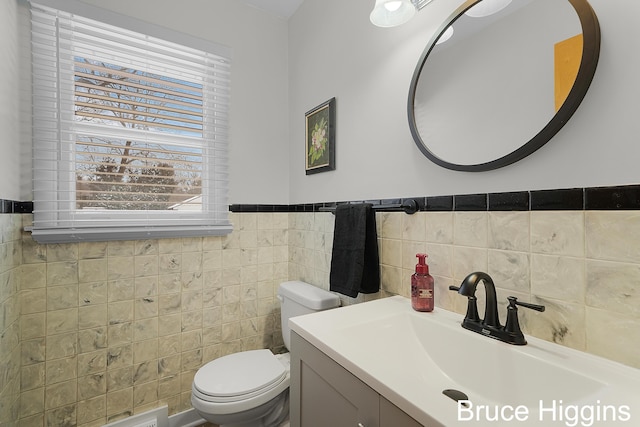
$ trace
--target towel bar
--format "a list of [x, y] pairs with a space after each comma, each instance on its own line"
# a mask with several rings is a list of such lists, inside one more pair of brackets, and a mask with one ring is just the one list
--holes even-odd
[[[376, 211], [403, 211], [408, 214], [412, 214], [416, 213], [419, 209], [418, 202], [414, 199], [405, 199], [402, 203], [398, 204], [377, 204], [372, 205], [372, 209]], [[320, 207], [317, 211], [324, 212], [331, 212], [335, 214], [335, 207]]]

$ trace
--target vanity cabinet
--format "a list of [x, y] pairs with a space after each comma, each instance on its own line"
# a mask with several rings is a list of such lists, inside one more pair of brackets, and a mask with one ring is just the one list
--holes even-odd
[[291, 335], [291, 374], [290, 397], [291, 406], [290, 421], [292, 427], [421, 427], [419, 423], [366, 384], [292, 330]]

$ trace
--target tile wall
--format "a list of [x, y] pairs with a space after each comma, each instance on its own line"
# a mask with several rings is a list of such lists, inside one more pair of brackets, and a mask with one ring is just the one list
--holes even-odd
[[191, 383], [196, 370], [206, 362], [223, 355], [243, 350], [269, 348], [278, 351], [282, 349], [279, 311], [275, 296], [277, 285], [288, 276], [288, 214], [231, 214], [236, 230], [230, 236], [222, 237], [50, 245], [37, 245], [27, 233], [22, 236], [21, 325], [21, 393], [18, 426], [97, 426], [166, 404], [171, 414], [189, 409]]
[[0, 217], [0, 425], [11, 425], [18, 416], [20, 397], [20, 320], [19, 276], [21, 260], [21, 238], [20, 233], [21, 215], [2, 215]]
[[[362, 295], [355, 299], [344, 297], [342, 303], [351, 304], [382, 296], [399, 294], [408, 297], [410, 278], [417, 260], [415, 254], [421, 252], [429, 253], [430, 271], [436, 282], [436, 306], [461, 313], [466, 312], [466, 298], [448, 290], [449, 285], [459, 285], [466, 275], [474, 271], [483, 271], [491, 274], [497, 288], [501, 321], [505, 321], [507, 296], [512, 295], [522, 300], [545, 305], [547, 310], [543, 313], [520, 309], [521, 325], [525, 333], [553, 342], [608, 358], [640, 369], [640, 354], [637, 350], [640, 339], [640, 219], [640, 211], [579, 211], [440, 212], [419, 212], [413, 215], [401, 213], [376, 213], [382, 277], [381, 293], [373, 295]], [[296, 213], [292, 214], [290, 235], [291, 275], [328, 289], [333, 219], [329, 213]], [[483, 314], [481, 285], [478, 289], [479, 313]]]
[[[334, 215], [326, 212], [295, 213], [232, 213], [235, 231], [227, 237], [37, 246], [28, 234], [21, 234], [17, 215], [2, 215], [2, 328], [0, 360], [5, 367], [0, 378], [0, 422], [21, 426], [96, 426], [168, 403], [171, 415], [189, 408], [190, 386], [195, 371], [206, 361], [235, 351], [258, 348], [282, 349], [276, 288], [281, 281], [297, 278], [328, 289]], [[502, 301], [508, 294], [547, 306], [546, 313], [521, 311], [523, 327], [527, 333], [640, 368], [640, 355], [635, 349], [640, 337], [640, 211], [421, 212], [411, 215], [400, 213], [376, 213], [382, 271], [382, 292], [356, 298], [343, 297], [344, 305], [395, 294], [407, 296], [416, 253], [426, 250], [437, 287], [437, 307], [463, 312], [467, 300], [446, 289], [474, 270], [486, 271], [494, 278]]]

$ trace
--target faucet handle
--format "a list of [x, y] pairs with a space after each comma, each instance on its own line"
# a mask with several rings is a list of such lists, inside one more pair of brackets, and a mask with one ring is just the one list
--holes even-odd
[[[465, 317], [465, 321], [481, 322], [479, 316], [477, 309], [477, 298], [474, 296], [467, 297], [468, 301], [467, 311]], [[455, 291], [459, 291], [460, 288], [456, 286], [450, 285], [449, 290]]]
[[542, 312], [545, 312], [545, 306], [517, 301], [517, 297], [509, 296], [508, 298], [509, 304], [507, 311], [507, 319], [504, 330], [512, 336], [511, 343], [518, 345], [523, 345], [527, 343], [521, 330], [519, 323], [517, 306], [520, 306]]
[[545, 306], [528, 303], [517, 301], [517, 297], [510, 296], [507, 298], [509, 302], [509, 307], [516, 308], [515, 305], [520, 306], [535, 310], [540, 312], [544, 312], [545, 310]]

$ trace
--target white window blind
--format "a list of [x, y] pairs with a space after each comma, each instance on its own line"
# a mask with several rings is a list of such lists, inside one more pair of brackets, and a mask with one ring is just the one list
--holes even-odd
[[33, 132], [34, 206], [33, 237], [40, 242], [67, 242], [79, 240], [103, 240], [178, 237], [225, 234], [231, 231], [228, 215], [228, 114], [230, 90], [230, 60], [219, 55], [190, 48], [40, 5], [32, 3]]

